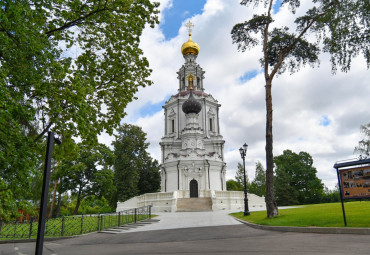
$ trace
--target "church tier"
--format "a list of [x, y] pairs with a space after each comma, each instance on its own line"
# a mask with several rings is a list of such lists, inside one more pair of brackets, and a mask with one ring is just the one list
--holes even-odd
[[204, 196], [206, 190], [226, 190], [226, 182], [225, 177], [226, 167], [223, 150], [224, 142], [223, 138], [220, 133], [219, 120], [219, 109], [221, 105], [211, 95], [204, 92], [203, 82], [204, 78], [204, 71], [196, 62], [197, 55], [199, 52], [199, 46], [191, 40], [189, 33], [189, 40], [183, 44], [181, 51], [185, 59], [185, 62], [178, 72], [179, 88], [177, 94], [172, 96], [164, 105], [165, 125], [164, 135], [160, 142], [162, 154], [161, 175], [161, 192], [184, 191], [185, 197], [195, 197]]

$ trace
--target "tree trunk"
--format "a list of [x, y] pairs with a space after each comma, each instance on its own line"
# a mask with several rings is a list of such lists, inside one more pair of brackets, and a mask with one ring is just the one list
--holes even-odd
[[58, 180], [56, 180], [54, 185], [54, 189], [53, 194], [52, 201], [49, 214], [49, 218], [52, 218], [54, 203], [55, 205], [55, 199], [56, 193], [58, 182]]
[[62, 197], [61, 193], [59, 191], [58, 193], [58, 201], [56, 211], [56, 218], [58, 218], [60, 214], [61, 203]]
[[78, 210], [80, 205], [81, 199], [81, 194], [82, 188], [81, 185], [78, 193], [76, 206], [74, 210], [74, 213], [72, 214], [76, 215], [78, 214]]
[[267, 217], [270, 218], [278, 215], [278, 210], [277, 205], [275, 200], [274, 189], [273, 159], [273, 143], [272, 122], [273, 118], [272, 99], [271, 89], [272, 85], [272, 81], [270, 79], [266, 81], [265, 91], [266, 93], [266, 148], [265, 146], [266, 154], [266, 201]]

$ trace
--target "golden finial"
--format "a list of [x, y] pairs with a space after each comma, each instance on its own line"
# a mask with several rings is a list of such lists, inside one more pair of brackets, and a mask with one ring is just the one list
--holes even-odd
[[190, 20], [184, 25], [187, 27], [189, 33], [189, 37], [190, 35], [191, 37], [192, 27], [194, 27], [194, 24], [190, 22]]
[[190, 22], [190, 19], [185, 25], [187, 28], [189, 33], [189, 37], [188, 41], [183, 44], [181, 48], [181, 51], [183, 55], [191, 54], [198, 55], [200, 49], [197, 43], [193, 42], [191, 38], [192, 27], [194, 27], [194, 24]]

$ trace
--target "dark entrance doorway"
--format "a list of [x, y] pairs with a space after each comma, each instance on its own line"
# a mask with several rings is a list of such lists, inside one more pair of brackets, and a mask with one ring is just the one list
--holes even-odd
[[193, 179], [193, 180], [190, 181], [190, 195], [191, 199], [193, 197], [198, 197], [198, 183], [197, 181]]

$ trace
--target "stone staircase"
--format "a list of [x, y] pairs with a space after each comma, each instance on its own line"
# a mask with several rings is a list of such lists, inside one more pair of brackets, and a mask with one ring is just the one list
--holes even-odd
[[133, 223], [125, 224], [121, 226], [118, 227], [114, 227], [100, 231], [98, 231], [98, 233], [115, 234], [123, 233], [128, 231], [131, 229], [140, 227], [145, 226], [150, 224], [159, 222], [159, 220], [157, 219], [148, 219], [146, 220], [138, 221], [137, 223]]
[[198, 198], [200, 197], [196, 198], [178, 198], [177, 201], [177, 212], [197, 212], [208, 211], [212, 211], [212, 201], [210, 197], [206, 197]]

